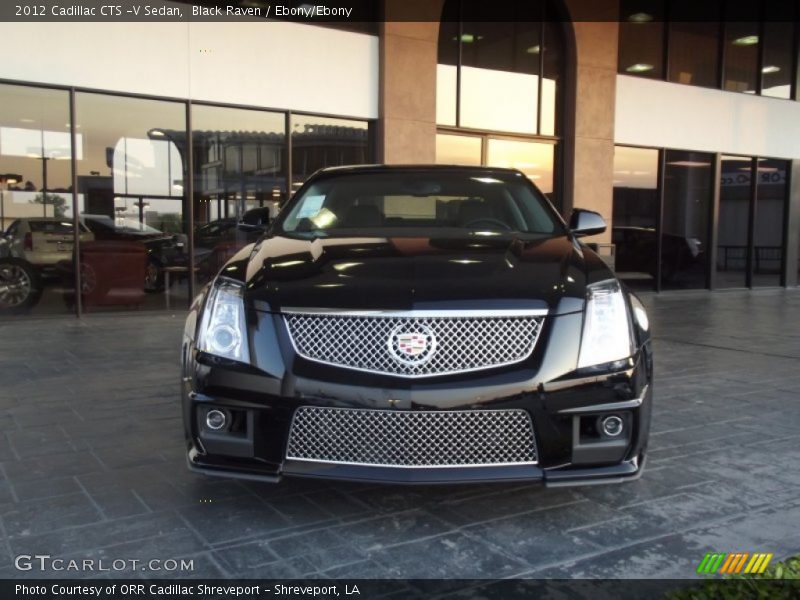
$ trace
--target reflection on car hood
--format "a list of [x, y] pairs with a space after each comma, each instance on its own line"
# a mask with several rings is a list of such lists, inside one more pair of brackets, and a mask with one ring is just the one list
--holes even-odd
[[[582, 309], [586, 282], [613, 276], [596, 256], [593, 261], [567, 236], [529, 240], [503, 235], [495, 238], [474, 236], [453, 238], [409, 237], [328, 238], [309, 240], [280, 237], [267, 238], [255, 247], [248, 263], [240, 265], [247, 283], [246, 298], [259, 309], [277, 311], [287, 308], [310, 308], [372, 310], [515, 308], [538, 308], [563, 313]], [[228, 269], [228, 275], [235, 275], [235, 266]]]

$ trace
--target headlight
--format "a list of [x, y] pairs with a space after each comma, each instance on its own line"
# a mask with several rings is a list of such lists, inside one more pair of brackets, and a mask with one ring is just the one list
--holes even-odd
[[242, 295], [242, 287], [236, 283], [222, 279], [216, 282], [210, 289], [205, 308], [198, 337], [197, 349], [213, 355], [241, 362], [249, 362], [249, 358]]
[[584, 321], [578, 368], [582, 368], [617, 361], [631, 356], [633, 350], [629, 319], [624, 296], [619, 284], [616, 280], [608, 280], [588, 286]]

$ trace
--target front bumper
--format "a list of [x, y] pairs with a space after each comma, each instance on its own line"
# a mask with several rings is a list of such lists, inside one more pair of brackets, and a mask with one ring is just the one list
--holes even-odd
[[283, 475], [357, 482], [376, 482], [392, 484], [467, 484], [474, 483], [540, 481], [547, 487], [566, 487], [586, 485], [617, 484], [638, 479], [643, 473], [646, 457], [644, 451], [640, 456], [616, 465], [579, 469], [545, 470], [535, 466], [524, 466], [436, 468], [371, 467], [352, 465], [335, 465], [287, 460], [282, 471], [278, 475], [251, 469], [246, 466], [207, 460], [195, 448], [191, 448], [187, 454], [187, 463], [190, 470], [207, 475], [275, 483], [281, 482]]
[[[551, 487], [625, 482], [639, 478], [644, 467], [652, 401], [651, 371], [647, 348], [640, 350], [623, 368], [602, 374], [568, 378], [523, 389], [505, 386], [496, 378], [488, 378], [469, 403], [453, 404], [446, 390], [409, 391], [405, 396], [394, 390], [391, 395], [401, 398], [401, 410], [438, 409], [456, 410], [495, 409], [525, 409], [531, 416], [538, 453], [536, 464], [489, 466], [427, 467], [379, 466], [286, 459], [286, 449], [294, 413], [300, 406], [315, 406], [384, 409], [365, 392], [359, 393], [347, 385], [321, 387], [310, 381], [293, 383], [293, 394], [288, 395], [285, 381], [279, 385], [255, 372], [235, 372], [226, 368], [197, 364], [193, 376], [184, 378], [184, 417], [189, 469], [211, 475], [277, 482], [284, 476], [411, 484], [539, 481]], [[226, 433], [209, 432], [202, 423], [205, 412], [211, 407], [222, 409], [235, 416], [236, 432]], [[617, 439], [592, 434], [592, 424], [610, 413], [622, 417], [626, 433]], [[440, 393], [441, 401], [434, 407], [431, 394]], [[498, 392], [492, 396], [481, 395], [487, 388]]]

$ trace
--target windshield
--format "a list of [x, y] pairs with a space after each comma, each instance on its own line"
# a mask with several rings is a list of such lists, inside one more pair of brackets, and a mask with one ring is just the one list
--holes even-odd
[[326, 178], [310, 185], [291, 204], [280, 226], [285, 233], [307, 233], [317, 236], [374, 233], [397, 235], [431, 228], [480, 234], [529, 233], [550, 235], [563, 233], [563, 227], [545, 198], [523, 175], [514, 173], [503, 174], [474, 172], [384, 172], [353, 174]]

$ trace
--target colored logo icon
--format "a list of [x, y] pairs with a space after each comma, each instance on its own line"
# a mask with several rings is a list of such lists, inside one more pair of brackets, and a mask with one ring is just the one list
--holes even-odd
[[765, 571], [773, 557], [773, 553], [744, 553], [707, 553], [698, 566], [696, 572], [699, 574], [716, 574], [720, 575], [735, 574], [759, 574]]

